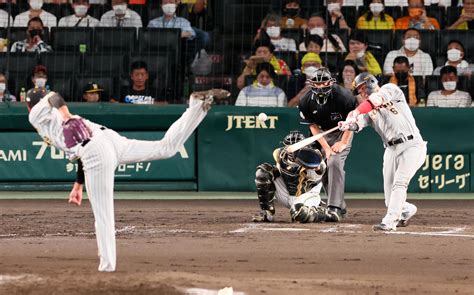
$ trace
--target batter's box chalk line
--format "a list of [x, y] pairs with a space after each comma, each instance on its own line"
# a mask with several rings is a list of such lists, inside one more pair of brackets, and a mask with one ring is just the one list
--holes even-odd
[[470, 238], [474, 238], [474, 234], [466, 234], [464, 233], [467, 227], [465, 226], [463, 227], [428, 227], [431, 229], [442, 229], [442, 231], [428, 231], [424, 232], [416, 231], [403, 231], [385, 232], [386, 234], [405, 235], [409, 235], [430, 236], [453, 237]]
[[33, 283], [38, 282], [42, 280], [43, 279], [35, 275], [28, 274], [24, 274], [22, 275], [0, 275], [0, 285], [4, 284], [13, 283], [17, 284], [20, 283], [26, 284], [27, 283]]
[[240, 292], [234, 291], [232, 287], [225, 287], [225, 288], [218, 290], [214, 290], [198, 288], [192, 288], [184, 289], [185, 294], [188, 295], [247, 295], [243, 292]]
[[304, 231], [309, 231], [316, 230], [323, 233], [357, 233], [363, 231], [357, 230], [362, 226], [359, 224], [347, 224], [331, 225], [330, 227], [326, 227], [322, 229], [301, 228], [295, 227], [283, 227], [279, 224], [271, 223], [250, 223], [242, 225], [244, 226], [238, 229], [228, 232], [231, 233], [246, 233], [251, 232], [274, 231], [299, 232]]

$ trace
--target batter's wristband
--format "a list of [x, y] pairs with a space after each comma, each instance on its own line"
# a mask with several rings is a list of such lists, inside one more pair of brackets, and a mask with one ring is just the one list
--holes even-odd
[[83, 167], [82, 161], [79, 158], [78, 163], [78, 167], [76, 179], [76, 182], [80, 184], [83, 184], [85, 180], [85, 177]]

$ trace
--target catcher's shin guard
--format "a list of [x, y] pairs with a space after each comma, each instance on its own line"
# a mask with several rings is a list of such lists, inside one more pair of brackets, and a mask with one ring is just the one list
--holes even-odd
[[301, 223], [321, 222], [325, 221], [326, 213], [324, 208], [320, 207], [313, 207], [315, 206], [309, 207], [304, 205], [300, 203], [293, 205], [290, 210], [290, 214], [293, 221], [297, 221]]
[[257, 191], [260, 207], [262, 210], [267, 211], [273, 215], [275, 212], [274, 203], [276, 188], [274, 183], [274, 179], [273, 166], [267, 163], [265, 163], [258, 166], [256, 172], [256, 176], [255, 180]]

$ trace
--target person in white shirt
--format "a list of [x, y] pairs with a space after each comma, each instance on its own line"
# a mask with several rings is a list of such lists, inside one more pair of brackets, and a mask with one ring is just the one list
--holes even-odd
[[281, 89], [273, 84], [273, 79], [275, 76], [275, 71], [273, 67], [270, 63], [265, 62], [257, 65], [256, 71], [257, 75], [256, 80], [250, 85], [243, 88], [239, 94], [235, 104], [237, 106], [246, 106], [269, 107], [283, 107], [287, 105], [287, 100], [285, 92]]
[[132, 10], [127, 8], [127, 0], [112, 0], [112, 5], [113, 9], [103, 14], [100, 21], [100, 27], [134, 27], [139, 28], [143, 26], [141, 18], [139, 14]]
[[[326, 23], [324, 19], [321, 15], [317, 14], [313, 14], [308, 20], [307, 24], [300, 27], [305, 30], [305, 34], [316, 35], [320, 36], [324, 40], [320, 50], [322, 52], [345, 52], [347, 51], [341, 39], [338, 35], [334, 34], [327, 34], [327, 28]], [[299, 51], [308, 51], [303, 41], [299, 46]]]
[[13, 19], [10, 14], [10, 17], [7, 12], [3, 10], [0, 10], [0, 27], [4, 28], [8, 27], [8, 21], [11, 27], [12, 25], [13, 27]]
[[73, 0], [73, 2], [71, 5], [74, 11], [74, 15], [65, 16], [59, 20], [58, 27], [95, 27], [99, 25], [99, 20], [87, 14], [88, 10], [90, 6], [89, 4], [89, 0]]
[[467, 92], [457, 90], [457, 81], [458, 83], [457, 69], [454, 67], [449, 65], [443, 67], [440, 71], [441, 76], [441, 80], [444, 90], [432, 91], [428, 96], [427, 107], [470, 107], [472, 103], [471, 95]]
[[[474, 65], [468, 63], [465, 59], [465, 50], [464, 46], [460, 41], [456, 40], [451, 40], [448, 44], [446, 53], [447, 59], [445, 65], [450, 65], [456, 68], [459, 75], [471, 76], [474, 69]], [[434, 70], [433, 75], [440, 75], [440, 71], [443, 66], [439, 66]]]
[[405, 31], [403, 39], [403, 47], [398, 50], [390, 51], [387, 55], [385, 59], [383, 70], [384, 75], [391, 75], [393, 72], [393, 62], [396, 57], [401, 56], [406, 56], [409, 61], [413, 76], [428, 76], [432, 74], [433, 70], [433, 64], [430, 55], [426, 53], [419, 49], [421, 41], [421, 36], [420, 32], [416, 29], [411, 28]]
[[28, 1], [30, 9], [24, 12], [17, 15], [14, 20], [13, 27], [27, 27], [28, 22], [31, 18], [38, 17], [42, 20], [44, 27], [48, 27], [50, 30], [52, 27], [56, 27], [57, 23], [57, 17], [52, 14], [41, 9], [43, 5], [43, 0], [30, 0]]
[[271, 42], [275, 47], [275, 52], [296, 52], [297, 50], [296, 44], [295, 40], [289, 38], [285, 38], [281, 36], [281, 26], [280, 28], [281, 19], [279, 15], [274, 14], [270, 14], [265, 17], [262, 23], [262, 25], [255, 39], [256, 40], [261, 38], [261, 30], [265, 31], [270, 38]]

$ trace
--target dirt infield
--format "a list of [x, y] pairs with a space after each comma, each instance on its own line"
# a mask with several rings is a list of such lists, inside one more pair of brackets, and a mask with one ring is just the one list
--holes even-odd
[[92, 214], [88, 201], [81, 207], [73, 207], [61, 200], [0, 200], [0, 294], [206, 294], [189, 288], [217, 290], [230, 285], [236, 291], [247, 294], [472, 294], [474, 287], [474, 200], [450, 201], [414, 201], [419, 210], [411, 225], [393, 234], [371, 232], [371, 225], [379, 222], [385, 211], [383, 200], [352, 200], [348, 202], [349, 214], [343, 223], [303, 224], [291, 223], [286, 209], [277, 206], [277, 222], [270, 224], [254, 224], [249, 221], [251, 215], [257, 212], [256, 202], [247, 200], [116, 201], [116, 218], [118, 257], [117, 273], [99, 273]]

